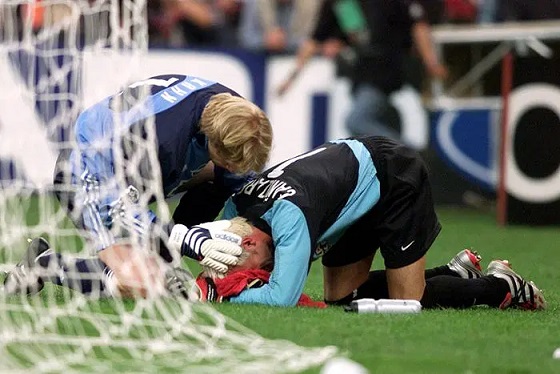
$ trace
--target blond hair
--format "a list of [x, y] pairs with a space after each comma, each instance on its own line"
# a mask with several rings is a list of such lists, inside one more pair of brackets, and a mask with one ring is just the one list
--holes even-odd
[[272, 146], [272, 127], [265, 113], [258, 106], [243, 98], [226, 93], [215, 95], [210, 99], [201, 116], [200, 129], [206, 136], [210, 145], [215, 149], [218, 160], [212, 160], [222, 165], [228, 164], [234, 173], [243, 174], [249, 171], [261, 171], [268, 160]]
[[251, 234], [253, 230], [253, 226], [244, 218], [240, 217], [235, 217], [229, 220], [230, 226], [224, 231], [227, 231], [240, 236], [242, 238], [247, 236]]
[[[243, 238], [251, 234], [253, 230], [253, 226], [244, 218], [240, 217], [235, 217], [230, 220], [230, 226], [224, 230], [238, 235]], [[220, 273], [213, 269], [206, 266], [202, 266], [202, 272], [204, 276], [209, 277], [213, 279], [217, 279], [224, 278], [227, 274]], [[239, 257], [238, 265], [242, 264], [246, 261], [250, 254], [244, 250]], [[273, 258], [272, 258], [267, 262], [262, 266], [270, 271], [272, 270]]]

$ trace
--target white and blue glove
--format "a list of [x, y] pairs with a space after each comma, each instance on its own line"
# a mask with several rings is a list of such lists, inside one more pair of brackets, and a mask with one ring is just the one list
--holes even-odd
[[182, 255], [199, 261], [201, 265], [212, 269], [219, 273], [225, 274], [228, 270], [229, 266], [236, 265], [242, 252], [241, 244], [242, 238], [238, 235], [225, 231], [230, 225], [229, 220], [223, 220], [190, 227], [190, 229], [184, 225], [178, 224], [173, 226], [170, 236], [168, 246], [169, 248], [178, 252]]

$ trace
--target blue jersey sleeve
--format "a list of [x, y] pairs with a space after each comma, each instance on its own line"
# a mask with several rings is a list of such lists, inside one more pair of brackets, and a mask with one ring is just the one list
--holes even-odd
[[[79, 172], [73, 171], [79, 178], [84, 207], [83, 218], [86, 229], [105, 237], [100, 244], [100, 250], [114, 243], [114, 239], [108, 234], [103, 232], [105, 227], [109, 229], [113, 223], [109, 213], [118, 201], [124, 191], [120, 191], [115, 175], [114, 158], [112, 147], [113, 122], [112, 115], [103, 101], [82, 113], [77, 120], [76, 129], [76, 138], [79, 155], [79, 165], [73, 165]], [[136, 214], [126, 223], [130, 228], [142, 232], [146, 229], [141, 224], [141, 214]], [[147, 214], [150, 222], [155, 221], [155, 214], [147, 209]]]
[[239, 296], [231, 298], [231, 302], [238, 303], [257, 303], [275, 306], [295, 306], [303, 291], [308, 271], [311, 252], [310, 236], [304, 215], [296, 205], [286, 200], [279, 200], [274, 203], [273, 207], [264, 214], [262, 218], [270, 225], [275, 246], [274, 269], [271, 274], [269, 283], [260, 288], [245, 290]]

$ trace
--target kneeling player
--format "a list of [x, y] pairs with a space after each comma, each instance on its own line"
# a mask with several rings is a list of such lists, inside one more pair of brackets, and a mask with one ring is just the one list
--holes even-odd
[[[495, 260], [490, 262], [484, 275], [481, 266], [481, 257], [475, 252], [465, 248], [451, 259], [448, 264], [425, 270], [424, 275], [427, 292], [421, 300], [423, 308], [466, 308], [478, 305], [485, 305], [502, 309], [509, 308], [516, 308], [528, 310], [544, 309], [547, 304], [541, 291], [531, 282], [527, 281], [513, 270], [507, 260]], [[276, 250], [272, 247], [273, 237], [262, 224], [252, 224], [242, 221], [243, 225], [235, 232], [243, 237], [242, 265], [231, 268], [225, 277], [208, 268], [199, 276], [197, 282], [202, 292], [202, 298], [211, 301], [222, 301], [226, 298], [234, 302], [239, 302], [243, 293], [261, 291], [257, 288], [273, 287], [278, 285], [268, 283], [277, 282], [277, 278], [270, 281], [271, 271], [274, 278], [275, 261], [280, 258], [275, 256]], [[327, 299], [328, 304], [345, 305], [354, 300], [365, 298], [384, 299], [390, 297], [386, 270], [369, 271], [368, 279], [352, 292], [348, 297], [332, 302]], [[319, 306], [304, 295], [299, 294], [296, 305]], [[176, 244], [184, 243], [178, 235]], [[181, 230], [179, 225], [176, 230]], [[350, 281], [354, 278], [350, 275]]]
[[[89, 242], [88, 247], [98, 251], [98, 258], [120, 279], [128, 278], [131, 270], [120, 268], [133, 249], [122, 242], [138, 239], [134, 246], [154, 248], [168, 263], [179, 260], [163, 245], [149, 245], [148, 241], [155, 236], [167, 238], [167, 226], [162, 225], [154, 212], [147, 207], [154, 197], [153, 190], [163, 191], [165, 198], [182, 197], [173, 215], [173, 222], [191, 226], [214, 219], [223, 206], [225, 200], [265, 165], [269, 157], [272, 141], [272, 127], [265, 113], [260, 108], [231, 89], [216, 82], [199, 77], [170, 74], [151, 77], [137, 82], [84, 110], [79, 116], [73, 128], [73, 148], [63, 150], [58, 157], [54, 181], [55, 193], [62, 206]], [[208, 249], [204, 255], [196, 245], [182, 254], [214, 266], [217, 271], [226, 271], [228, 265], [236, 264], [241, 248], [225, 251]], [[204, 235], [195, 230], [190, 234], [199, 236]]]
[[[173, 269], [150, 255], [146, 256], [126, 257], [131, 261], [129, 265], [142, 268], [142, 277], [134, 279], [134, 270], [129, 278], [118, 280], [100, 260], [77, 258], [55, 254], [44, 239], [38, 238], [32, 241], [24, 259], [6, 278], [4, 291], [8, 293], [36, 293], [42, 289], [45, 281], [69, 287], [86, 294], [115, 297], [150, 297], [171, 294], [178, 295], [194, 301], [201, 300], [219, 302], [226, 300], [236, 301], [235, 297], [247, 290], [265, 286], [270, 280], [270, 272], [274, 267], [274, 253], [271, 236], [240, 218], [235, 218], [229, 222], [225, 221], [210, 224], [213, 230], [224, 229], [240, 237], [238, 243], [244, 248], [238, 265], [232, 267], [226, 275], [206, 266], [198, 277], [195, 285], [189, 273], [178, 269]], [[464, 248], [448, 264], [425, 271], [426, 287], [431, 290], [431, 297], [420, 300], [424, 308], [466, 308], [477, 305], [486, 305], [499, 308], [544, 309], [546, 305], [543, 295], [533, 283], [525, 281], [520, 275], [513, 271], [506, 260], [494, 260], [488, 265], [486, 276], [482, 273], [480, 255]], [[368, 280], [355, 290], [351, 296], [331, 304], [344, 305], [361, 298], [371, 298], [378, 299], [389, 298], [386, 271], [376, 270], [369, 273]], [[325, 305], [313, 301], [304, 295], [300, 295], [297, 305], [321, 307]], [[184, 240], [178, 239], [184, 246]]]
[[[238, 215], [246, 218], [271, 238], [275, 248], [275, 264], [269, 284], [257, 289], [246, 290], [237, 297], [230, 298], [233, 302], [288, 306], [294, 306], [302, 293], [311, 261], [321, 258], [324, 266], [324, 297], [328, 303], [346, 303], [361, 292], [360, 297], [371, 297], [375, 290], [385, 290], [384, 296], [395, 299], [413, 299], [421, 301], [424, 306], [463, 306], [464, 300], [453, 299], [462, 291], [463, 282], [455, 277], [447, 277], [447, 271], [437, 272], [426, 281], [425, 266], [425, 255], [440, 231], [441, 227], [434, 209], [426, 167], [417, 153], [401, 144], [382, 137], [365, 137], [329, 142], [313, 150], [272, 167], [247, 184], [226, 203], [223, 218], [228, 219]], [[533, 309], [543, 308], [546, 304], [539, 289], [516, 274], [501, 262], [493, 262], [488, 272], [494, 276], [468, 283], [468, 287], [480, 287], [476, 294], [488, 289], [491, 294], [490, 305], [518, 305]], [[369, 275], [375, 252], [379, 249], [384, 259], [386, 269], [382, 276]], [[504, 297], [508, 292], [511, 300], [505, 302]], [[484, 282], [492, 284], [490, 288], [485, 287]]]
[[[465, 248], [451, 259], [448, 264], [425, 270], [426, 288], [430, 288], [430, 298], [421, 298], [422, 308], [455, 308], [459, 309], [482, 305], [501, 309], [512, 308], [527, 310], [545, 309], [547, 304], [542, 293], [532, 282], [528, 282], [513, 270], [507, 260], [494, 260], [490, 262], [484, 275], [481, 266], [481, 257], [475, 252]], [[213, 277], [203, 273], [197, 280], [198, 285], [202, 292], [201, 297], [206, 300], [220, 302], [226, 299], [236, 301], [235, 297], [248, 290], [261, 287], [270, 281], [269, 267], [273, 265], [272, 257], [269, 261], [258, 256], [259, 261], [250, 260], [252, 254], [244, 253], [249, 256], [246, 266], [232, 269], [224, 278], [217, 280]], [[386, 270], [376, 270], [369, 273], [368, 281], [353, 291], [351, 296], [330, 304], [345, 305], [362, 298], [385, 299], [389, 298]], [[296, 305], [321, 307], [320, 303], [313, 302], [303, 294]], [[266, 271], [257, 271], [263, 267], [255, 267], [258, 262], [267, 264]], [[256, 271], [246, 271], [252, 267]]]

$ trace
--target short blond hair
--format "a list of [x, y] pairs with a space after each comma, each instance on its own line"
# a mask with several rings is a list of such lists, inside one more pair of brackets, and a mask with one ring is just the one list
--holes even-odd
[[261, 172], [269, 158], [272, 145], [273, 131], [269, 120], [263, 110], [253, 103], [243, 98], [226, 93], [215, 95], [210, 99], [201, 116], [200, 129], [206, 136], [210, 145], [215, 149], [218, 160], [222, 165], [226, 163], [231, 166], [233, 172], [241, 174], [251, 171]]
[[[235, 217], [229, 220], [230, 226], [223, 231], [228, 231], [234, 234], [236, 234], [243, 238], [250, 235], [253, 231], [253, 226], [245, 218], [239, 217]], [[220, 273], [213, 269], [207, 266], [202, 265], [202, 272], [205, 277], [209, 277], [213, 279], [218, 279], [222, 278], [226, 276], [226, 274]], [[271, 257], [262, 265], [262, 269], [269, 271], [271, 271], [274, 266], [274, 257], [271, 250]], [[249, 253], [244, 250], [239, 257], [239, 262], [236, 264], [240, 265], [244, 263], [247, 259], [249, 257]]]
[[235, 217], [229, 220], [231, 225], [224, 230], [233, 233], [243, 238], [249, 235], [253, 232], [253, 227], [245, 218], [241, 217]]

